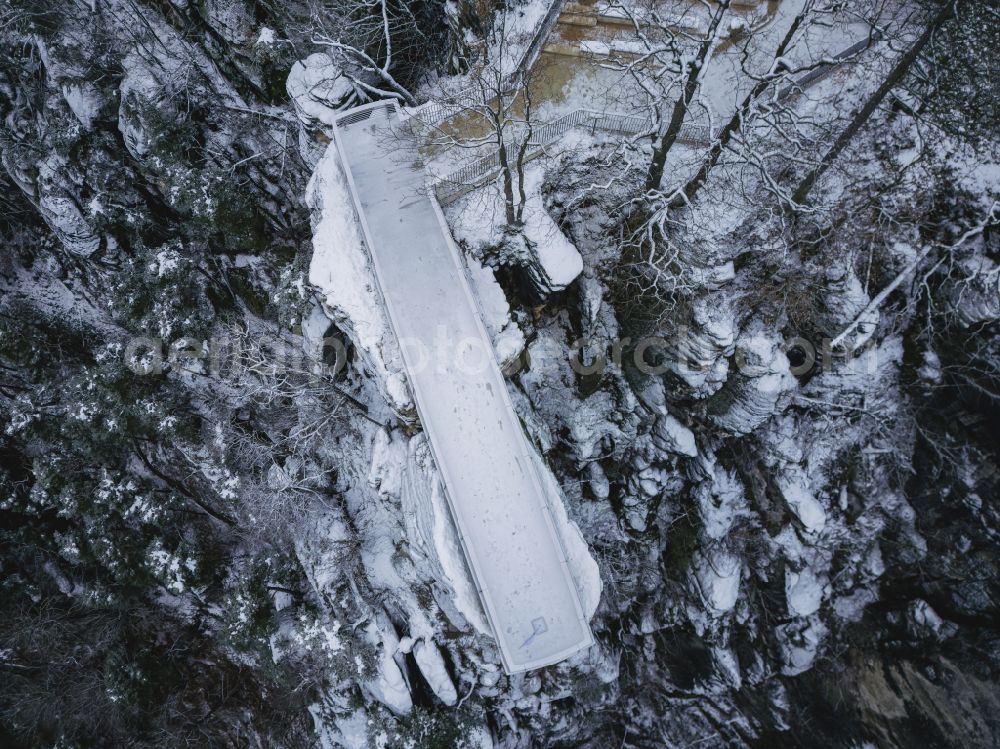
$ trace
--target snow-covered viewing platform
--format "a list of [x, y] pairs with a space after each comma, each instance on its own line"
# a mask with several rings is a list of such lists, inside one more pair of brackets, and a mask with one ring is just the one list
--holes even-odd
[[533, 450], [514, 411], [479, 310], [468, 283], [462, 259], [428, 187], [416, 143], [394, 104], [381, 102], [345, 112], [336, 120], [335, 139], [384, 301], [400, 345], [420, 420], [429, 440], [469, 566], [508, 672], [519, 672], [556, 663], [592, 645], [592, 635], [548, 504], [562, 499], [547, 496]]

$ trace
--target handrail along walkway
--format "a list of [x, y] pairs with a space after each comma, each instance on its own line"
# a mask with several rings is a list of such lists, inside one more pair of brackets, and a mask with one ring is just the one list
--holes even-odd
[[[402, 159], [358, 147], [375, 144], [373, 133], [400, 125], [400, 107], [394, 102], [378, 102], [347, 111], [335, 120], [334, 137], [374, 271], [391, 322], [398, 336], [412, 335], [421, 315], [444, 317], [455, 311], [456, 327], [478, 336], [490, 361], [480, 381], [448, 370], [433, 377], [417, 367], [408, 346], [401, 347], [414, 397], [475, 584], [497, 640], [504, 668], [511, 673], [550, 665], [589, 647], [593, 640], [536, 465], [508, 393], [463, 264], [419, 161]], [[462, 453], [483, 445], [483, 465], [477, 469], [454, 459], [456, 455], [475, 461], [477, 454]], [[411, 277], [425, 272], [425, 281]], [[368, 211], [378, 213], [370, 223]], [[442, 427], [456, 433], [441, 434]], [[413, 223], [413, 228], [393, 224]]]

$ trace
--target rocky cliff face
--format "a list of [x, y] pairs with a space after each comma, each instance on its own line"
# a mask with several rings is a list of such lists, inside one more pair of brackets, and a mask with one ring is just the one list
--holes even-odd
[[[366, 262], [327, 144], [331, 112], [368, 99], [373, 80], [315, 41], [313, 3], [97, 1], [77, 4], [9, 2], [0, 25], [1, 204], [0, 311], [0, 518], [3, 622], [0, 626], [0, 739], [11, 745], [227, 745], [459, 746], [994, 746], [1000, 665], [997, 473], [998, 249], [994, 227], [955, 243], [998, 196], [995, 143], [946, 131], [911, 169], [898, 156], [926, 140], [901, 107], [885, 112], [850, 159], [865, 178], [841, 184], [800, 223], [726, 190], [726, 221], [696, 213], [697, 241], [684, 246], [682, 291], [647, 315], [621, 290], [621, 208], [641, 189], [624, 166], [644, 153], [587, 141], [548, 171], [534, 198], [566, 250], [559, 284], [538, 275], [539, 258], [511, 255], [489, 267], [470, 257], [471, 271], [523, 425], [566, 499], [561, 519], [598, 643], [584, 658], [523, 676], [505, 677], [478, 604]], [[426, 3], [417, 21], [441, 51], [392, 71], [413, 88], [429, 73], [462, 72], [487, 13], [469, 3]], [[523, 265], [535, 282], [529, 296], [509, 281]], [[875, 310], [868, 307], [901, 272], [909, 275]], [[342, 21], [346, 3], [325, 3], [328, 24]], [[846, 346], [823, 348], [850, 327]]]
[[[625, 386], [634, 393], [640, 426], [626, 451], [587, 469], [597, 500], [608, 495], [625, 525], [630, 552], [652, 566], [645, 587], [639, 570], [626, 578], [638, 584], [620, 605], [616, 644], [627, 654], [614, 703], [630, 706], [637, 746], [700, 740], [719, 745], [917, 745], [993, 744], [997, 729], [978, 719], [994, 700], [996, 631], [988, 622], [997, 602], [992, 546], [996, 515], [980, 492], [992, 493], [996, 460], [991, 429], [970, 412], [994, 405], [956, 383], [957, 401], [943, 396], [942, 363], [922, 347], [956, 334], [968, 346], [966, 314], [983, 309], [976, 274], [960, 274], [965, 302], [915, 314], [915, 306], [939, 304], [913, 290], [878, 312], [840, 248], [851, 229], [831, 240], [827, 251], [783, 262], [779, 304], [770, 305], [768, 245], [759, 215], [738, 229], [702, 232], [718, 263], [734, 262], [735, 274], [719, 283], [719, 273], [670, 300], [652, 317], [621, 292], [600, 235], [594, 232], [625, 196], [572, 189], [585, 171], [615, 159], [567, 159], [549, 185], [558, 215], [585, 256], [589, 300], [599, 296], [622, 319], [605, 326], [613, 339], [621, 328], [646, 344], [643, 358], [624, 357]], [[950, 182], [950, 144], [917, 176], [911, 174], [894, 199], [925, 204], [928, 211], [989, 213], [994, 184], [983, 197]], [[899, 239], [884, 234], [883, 278], [889, 280], [917, 254], [910, 224]], [[945, 262], [989, 267], [996, 238], [984, 238]], [[815, 296], [801, 298], [794, 279], [802, 262]], [[614, 367], [606, 369], [598, 393], [623, 386]], [[851, 330], [849, 354], [828, 347], [844, 328]], [[952, 281], [937, 279], [923, 292], [946, 299]], [[593, 304], [580, 299], [577, 315], [592, 319]], [[938, 410], [947, 401], [955, 411], [951, 420]], [[996, 318], [978, 331], [991, 339]], [[604, 417], [612, 422], [621, 408], [609, 407]], [[696, 209], [690, 223], [707, 228]], [[930, 190], [916, 198], [914, 181]], [[961, 741], [949, 734], [960, 723]]]

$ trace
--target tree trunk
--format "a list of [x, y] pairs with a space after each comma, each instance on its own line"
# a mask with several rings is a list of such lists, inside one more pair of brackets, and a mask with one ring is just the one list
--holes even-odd
[[506, 151], [506, 147], [501, 137], [499, 144], [498, 156], [503, 185], [505, 208], [505, 216], [508, 226], [516, 226], [517, 222], [517, 217], [515, 212], [515, 208], [513, 186], [513, 176]]
[[742, 126], [753, 102], [789, 69], [782, 60], [794, 36], [811, 10], [812, 3], [808, 2], [793, 21], [788, 31], [776, 49], [773, 58], [771, 69], [749, 92], [731, 118], [721, 130], [712, 144], [710, 150], [697, 174], [691, 178], [671, 204], [674, 209], [689, 203], [705, 183], [710, 172], [717, 164], [723, 152], [735, 134]]
[[524, 90], [526, 131], [518, 152], [516, 165], [518, 181], [519, 202], [516, 213], [516, 220], [518, 224], [523, 224], [523, 216], [526, 200], [526, 193], [524, 183], [524, 167], [533, 131], [532, 120], [531, 95], [526, 86]]
[[694, 60], [688, 64], [684, 85], [680, 96], [673, 106], [668, 126], [654, 145], [652, 157], [646, 180], [646, 192], [658, 189], [662, 178], [668, 153], [675, 143], [679, 135], [689, 107], [698, 89], [710, 51], [714, 48], [718, 33], [718, 28], [722, 20], [726, 15], [732, 0], [721, 0], [719, 7], [714, 13], [705, 37], [702, 41]]
[[930, 21], [922, 34], [896, 63], [883, 82], [869, 98], [816, 166], [806, 175], [792, 195], [793, 204], [806, 205], [808, 197], [816, 183], [867, 122], [889, 92], [899, 84], [937, 30], [955, 14], [955, 7], [960, 0], [949, 0]]

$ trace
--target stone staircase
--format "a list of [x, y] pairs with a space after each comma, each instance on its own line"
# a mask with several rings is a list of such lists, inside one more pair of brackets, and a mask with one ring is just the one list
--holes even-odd
[[[633, 20], [621, 10], [611, 7], [611, 3], [594, 0], [584, 0], [580, 2], [566, 2], [563, 6], [554, 30], [542, 51], [549, 54], [576, 57], [585, 57], [601, 59], [614, 58], [625, 61], [635, 57], [636, 53], [628, 49], [628, 41], [633, 32]], [[677, 16], [677, 31], [697, 32], [699, 28], [699, 17], [700, 4], [689, 0], [672, 3], [665, 2], [663, 6], [666, 14]], [[769, 10], [772, 4], [765, 0], [733, 0], [732, 8], [735, 18], [745, 17], [749, 22], [752, 16], [760, 17], [760, 10], [763, 5]]]
[[558, 22], [561, 25], [566, 25], [590, 27], [596, 26], [598, 22], [598, 14], [594, 5], [587, 5], [576, 2], [567, 2], [564, 6]]

